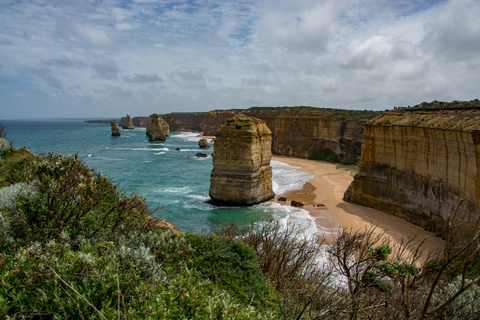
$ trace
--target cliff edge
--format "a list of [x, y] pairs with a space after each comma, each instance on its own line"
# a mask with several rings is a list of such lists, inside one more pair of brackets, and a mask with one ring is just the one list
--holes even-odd
[[474, 108], [418, 110], [412, 108], [391, 111], [366, 123], [364, 129], [361, 157], [359, 164], [359, 171], [354, 180], [345, 193], [344, 200], [372, 207], [391, 214], [402, 217], [439, 235], [446, 236], [445, 223], [462, 224], [463, 235], [455, 235], [461, 237], [478, 228], [476, 223], [480, 216], [480, 110]]

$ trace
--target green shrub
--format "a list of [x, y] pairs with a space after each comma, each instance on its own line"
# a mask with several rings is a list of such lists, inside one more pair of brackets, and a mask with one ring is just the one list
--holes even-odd
[[259, 268], [258, 259], [254, 251], [240, 240], [223, 237], [212, 234], [206, 236], [192, 233], [188, 233], [184, 236], [194, 251], [188, 265], [190, 268], [194, 268], [199, 271], [202, 277], [209, 279], [232, 294], [237, 295], [239, 299], [245, 303], [262, 304], [268, 304], [271, 298], [272, 292], [268, 282]]
[[313, 152], [308, 158], [308, 159], [312, 160], [316, 160], [330, 162], [337, 163], [339, 162], [339, 158], [337, 154], [330, 149], [318, 149]]

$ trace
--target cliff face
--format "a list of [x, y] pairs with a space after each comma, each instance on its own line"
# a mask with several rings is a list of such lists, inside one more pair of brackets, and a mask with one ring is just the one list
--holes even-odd
[[178, 113], [162, 114], [161, 116], [168, 124], [170, 128], [170, 131], [181, 132], [203, 132], [203, 122], [207, 114], [206, 112], [192, 112], [190, 113]]
[[223, 122], [225, 123], [217, 130], [214, 147], [213, 160], [213, 167], [209, 194], [213, 203], [221, 205], [253, 205], [271, 199], [274, 195], [272, 187], [272, 169], [270, 165], [271, 157], [271, 132], [262, 120], [239, 114]]
[[480, 215], [480, 110], [418, 111], [404, 111], [392, 111], [369, 122], [365, 126], [359, 172], [345, 194], [345, 200], [369, 206], [404, 218], [429, 230], [434, 231], [439, 235], [444, 235], [444, 221], [455, 219], [455, 223], [463, 223], [462, 231], [471, 230]]
[[[190, 113], [186, 112], [184, 113], [178, 113], [162, 114], [160, 115], [166, 123], [168, 123], [170, 131], [181, 132], [203, 132], [203, 124], [204, 120], [207, 115], [207, 112], [192, 112]], [[147, 126], [148, 117], [133, 117], [133, 124], [136, 126]]]
[[208, 136], [215, 136], [217, 131], [224, 122], [228, 119], [237, 114], [241, 112], [241, 110], [214, 110], [209, 112], [208, 112], [204, 118], [203, 125], [202, 123], [203, 129], [203, 135]]
[[[361, 140], [365, 120], [349, 120], [335, 119], [333, 111], [327, 109], [303, 107], [286, 107], [282, 108], [252, 108], [241, 111], [247, 115], [263, 120], [272, 132], [272, 150], [274, 154], [307, 158], [315, 158], [316, 151], [323, 150], [331, 150], [337, 158], [336, 162], [355, 163], [360, 156]], [[204, 135], [215, 135], [216, 130], [224, 120], [239, 112], [239, 110], [216, 110], [208, 113], [204, 122]]]

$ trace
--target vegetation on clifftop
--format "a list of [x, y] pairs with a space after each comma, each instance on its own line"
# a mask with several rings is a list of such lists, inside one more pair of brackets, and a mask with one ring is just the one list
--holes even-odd
[[[233, 225], [220, 226], [205, 234], [177, 234], [166, 228], [159, 227], [156, 219], [149, 218], [154, 213], [137, 194], [125, 195], [106, 177], [84, 166], [78, 158], [52, 154], [37, 156], [24, 149], [15, 149], [9, 144], [1, 143], [0, 151], [0, 318], [11, 319], [305, 319], [375, 319], [383, 318], [468, 319], [480, 315], [480, 295], [478, 271], [472, 269], [479, 256], [478, 238], [457, 248], [448, 245], [444, 258], [432, 260], [424, 266], [417, 264], [421, 252], [409, 239], [397, 245], [373, 229], [357, 231], [346, 230], [322, 251], [314, 239], [304, 239], [299, 230], [290, 226], [282, 228], [276, 221], [243, 228]], [[327, 257], [328, 263], [318, 264], [320, 257]]]
[[257, 106], [247, 109], [253, 112], [257, 111], [280, 110], [294, 110], [299, 109], [315, 111], [322, 112], [328, 112], [327, 118], [338, 120], [369, 120], [374, 118], [384, 113], [383, 111], [363, 110], [353, 110], [330, 108], [325, 108], [306, 106], [297, 106], [291, 107], [287, 106], [279, 107], [262, 107]]

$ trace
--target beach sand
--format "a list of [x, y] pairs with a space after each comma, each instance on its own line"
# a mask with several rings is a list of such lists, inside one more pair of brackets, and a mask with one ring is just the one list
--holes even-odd
[[[274, 201], [286, 205], [290, 205], [291, 200], [301, 201], [306, 205], [302, 208], [307, 210], [315, 220], [321, 236], [330, 234], [339, 228], [358, 230], [377, 225], [377, 232], [385, 231], [387, 236], [397, 242], [402, 238], [414, 234], [418, 235], [415, 242], [420, 243], [426, 236], [425, 251], [440, 252], [444, 247], [444, 240], [432, 233], [403, 219], [380, 211], [375, 209], [345, 202], [343, 198], [344, 193], [352, 181], [355, 172], [332, 163], [274, 155], [272, 160], [280, 161], [299, 168], [298, 170], [311, 173], [314, 177], [306, 183], [302, 189], [290, 191], [283, 194], [277, 194]], [[286, 202], [277, 201], [280, 196], [288, 198]], [[425, 259], [424, 255], [421, 260]]]

